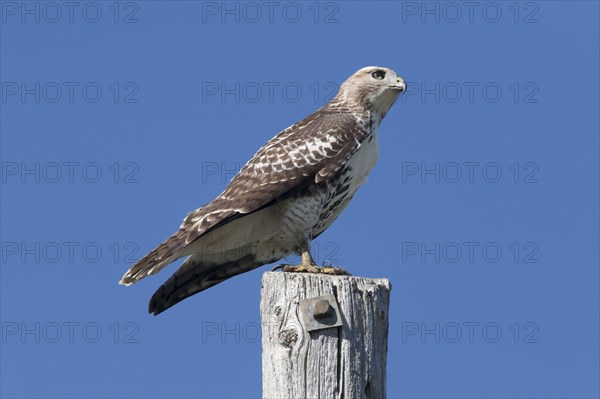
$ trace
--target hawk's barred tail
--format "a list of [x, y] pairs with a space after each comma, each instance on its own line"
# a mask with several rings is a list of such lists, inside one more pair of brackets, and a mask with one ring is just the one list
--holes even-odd
[[143, 258], [136, 263], [127, 271], [119, 282], [119, 284], [128, 286], [150, 275], [154, 274], [181, 257], [177, 255], [177, 251], [183, 246], [184, 239], [182, 230], [178, 231], [154, 249]]
[[156, 316], [171, 307], [190, 296], [209, 288], [237, 275], [254, 269], [263, 265], [264, 261], [257, 260], [254, 254], [247, 255], [238, 260], [220, 264], [206, 263], [202, 254], [191, 255], [174, 274], [155, 292], [150, 301], [148, 311]]

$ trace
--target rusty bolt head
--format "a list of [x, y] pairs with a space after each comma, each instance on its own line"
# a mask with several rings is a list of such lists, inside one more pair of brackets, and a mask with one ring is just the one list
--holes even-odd
[[322, 318], [328, 316], [331, 307], [328, 301], [324, 299], [323, 299], [316, 301], [313, 306], [313, 316], [316, 318]]

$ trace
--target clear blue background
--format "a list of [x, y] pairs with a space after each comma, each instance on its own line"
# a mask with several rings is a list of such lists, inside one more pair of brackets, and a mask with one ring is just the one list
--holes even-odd
[[[397, 102], [382, 125], [380, 161], [346, 212], [315, 244], [317, 262], [332, 261], [360, 276], [389, 278], [393, 284], [388, 351], [388, 396], [408, 398], [597, 398], [599, 394], [599, 27], [598, 2], [480, 2], [472, 14], [460, 3], [345, 2], [316, 5], [311, 2], [278, 5], [270, 23], [265, 6], [260, 17], [240, 3], [238, 16], [209, 12], [223, 3], [139, 1], [120, 5], [116, 24], [114, 2], [96, 2], [103, 13], [96, 24], [84, 20], [80, 3], [69, 23], [67, 8], [55, 24], [55, 11], [40, 4], [40, 21], [3, 1], [0, 46], [3, 98], [1, 104], [2, 218], [1, 313], [2, 327], [0, 393], [3, 397], [258, 397], [261, 393], [261, 348], [258, 339], [260, 278], [267, 267], [244, 274], [179, 304], [157, 318], [146, 315], [147, 300], [177, 265], [128, 289], [116, 284], [133, 259], [140, 257], [177, 229], [184, 214], [217, 196], [231, 176], [227, 170], [243, 163], [271, 136], [319, 107], [330, 90], [328, 82], [340, 83], [363, 65], [388, 65], [410, 82], [410, 92]], [[53, 92], [40, 93], [40, 102], [7, 93], [14, 86], [70, 82], [79, 82], [72, 103], [65, 97], [52, 104]], [[471, 182], [464, 173], [457, 183], [448, 182], [452, 165], [468, 162], [497, 163], [503, 175], [495, 184], [485, 180], [478, 168]], [[64, 167], [62, 178], [52, 184], [52, 162], [99, 166], [103, 177], [96, 183], [85, 182], [79, 165], [70, 183]], [[440, 258], [408, 252], [415, 244], [450, 249], [476, 241], [473, 261], [439, 249]], [[207, 86], [240, 83], [240, 98], [206, 94]], [[433, 175], [402, 174], [415, 165], [432, 168], [437, 163], [448, 172], [436, 182]], [[102, 88], [102, 97], [94, 104], [81, 96], [81, 86], [92, 81]], [[36, 162], [48, 172], [37, 183], [34, 175], [11, 174], [12, 166], [35, 167]], [[272, 99], [249, 90], [266, 82], [278, 83]], [[503, 250], [497, 263], [480, 253], [486, 242]], [[53, 247], [77, 244], [73, 257], [52, 252]], [[303, 88], [297, 102], [293, 91], [281, 93], [285, 84]], [[15, 245], [33, 249], [33, 254], [13, 253]], [[113, 82], [120, 82], [120, 98], [115, 103]], [[465, 323], [478, 323], [470, 340]], [[521, 171], [515, 184], [512, 166], [517, 161]], [[518, 260], [510, 248], [516, 241], [520, 249]], [[292, 24], [297, 7], [303, 12], [298, 22]], [[71, 340], [67, 323], [77, 323]], [[465, 82], [476, 86], [470, 99]], [[437, 326], [440, 334], [420, 334]], [[96, 263], [93, 248], [103, 250]], [[118, 161], [119, 176], [109, 167]], [[421, 95], [423, 86], [435, 94]], [[496, 102], [495, 86], [503, 90]], [[523, 182], [530, 171], [534, 182]], [[463, 334], [455, 340], [457, 325]], [[91, 254], [81, 255], [86, 244]]]

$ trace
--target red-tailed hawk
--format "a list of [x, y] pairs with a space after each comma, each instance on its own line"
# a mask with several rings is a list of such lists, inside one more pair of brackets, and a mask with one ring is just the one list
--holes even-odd
[[233, 276], [276, 261], [293, 253], [302, 254], [302, 263], [296, 271], [338, 273], [341, 269], [317, 267], [310, 254], [310, 242], [330, 226], [348, 204], [378, 159], [378, 130], [380, 123], [401, 92], [406, 90], [406, 82], [390, 69], [382, 67], [365, 67], [353, 74], [342, 84], [335, 98], [311, 115], [284, 130], [269, 141], [250, 159], [220, 195], [207, 204], [189, 213], [185, 218], [178, 231], [130, 268], [121, 279], [120, 284], [129, 285], [157, 272], [179, 258], [188, 257], [176, 272], [156, 291], [149, 303], [149, 312], [156, 315], [190, 296], [213, 286]]

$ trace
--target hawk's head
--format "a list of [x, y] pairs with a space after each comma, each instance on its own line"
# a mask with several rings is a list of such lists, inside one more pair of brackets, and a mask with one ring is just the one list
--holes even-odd
[[406, 82], [392, 70], [384, 67], [371, 66], [360, 69], [346, 80], [341, 86], [334, 102], [338, 102], [345, 103], [351, 106], [360, 106], [379, 113], [383, 118], [397, 98], [400, 93], [406, 91]]

